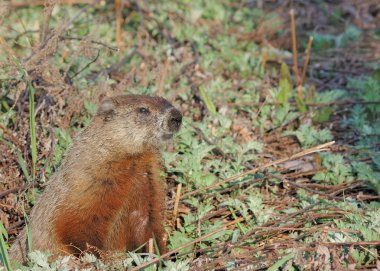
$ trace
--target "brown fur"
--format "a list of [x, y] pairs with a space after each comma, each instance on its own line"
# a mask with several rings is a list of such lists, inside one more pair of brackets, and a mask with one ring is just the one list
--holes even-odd
[[[87, 249], [88, 245], [107, 251], [122, 251], [133, 250], [144, 244], [151, 238], [155, 238], [161, 253], [166, 253], [165, 234], [163, 224], [165, 207], [164, 202], [165, 194], [163, 181], [159, 174], [162, 169], [160, 149], [180, 128], [181, 114], [168, 102], [162, 98], [136, 95], [119, 96], [106, 100], [101, 104], [97, 114], [87, 128], [75, 139], [59, 169], [52, 177], [48, 186], [31, 212], [29, 225], [31, 229], [33, 249], [58, 253], [78, 254]], [[26, 249], [26, 233], [24, 229], [11, 248], [10, 255], [13, 260], [25, 261]]]

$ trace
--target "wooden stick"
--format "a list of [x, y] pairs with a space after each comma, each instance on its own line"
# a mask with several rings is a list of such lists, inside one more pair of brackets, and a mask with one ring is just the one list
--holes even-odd
[[178, 212], [178, 208], [181, 192], [182, 187], [182, 183], [179, 183], [177, 187], [176, 195], [175, 200], [173, 214], [172, 222], [173, 226], [174, 229], [176, 226], [176, 224]]
[[[24, 2], [17, 2], [13, 0], [9, 4], [11, 8], [20, 8], [32, 6], [43, 6], [48, 1], [46, 0], [28, 0]], [[65, 5], [84, 4], [90, 4], [94, 3], [94, 0], [61, 0], [56, 2], [59, 5]]]
[[[376, 101], [372, 101], [350, 100], [338, 100], [336, 101], [331, 102], [315, 103], [305, 103], [305, 105], [315, 107], [322, 107], [338, 105], [345, 105], [366, 104], [380, 104], [380, 100]], [[229, 106], [257, 106], [268, 105], [272, 105], [277, 106], [282, 104], [279, 102], [267, 102], [263, 101], [265, 102], [240, 102], [234, 103], [236, 102], [230, 102], [226, 104]], [[295, 105], [295, 102], [288, 102], [292, 105]]]
[[122, 5], [121, 0], [115, 0], [115, 6], [116, 24], [116, 40], [117, 46], [119, 49], [119, 61], [121, 60], [122, 54], [120, 53], [122, 53], [120, 49], [122, 48]]
[[304, 86], [305, 82], [307, 69], [309, 62], [311, 50], [313, 39], [313, 38], [311, 35], [309, 38], [305, 61], [302, 74], [302, 78], [301, 85]]
[[167, 75], [169, 67], [170, 61], [169, 56], [166, 60], [161, 74], [159, 83], [157, 93], [158, 96], [163, 96], [164, 92], [165, 82]]
[[265, 70], [266, 65], [268, 57], [268, 51], [266, 47], [264, 47], [262, 51], [262, 60], [261, 62], [262, 70]]
[[213, 189], [214, 188], [245, 176], [251, 174], [255, 173], [272, 166], [283, 163], [287, 161], [296, 159], [316, 152], [324, 151], [335, 143], [335, 141], [330, 141], [332, 142], [325, 143], [309, 149], [304, 150], [289, 157], [280, 159], [266, 164], [262, 166], [247, 171], [236, 175], [231, 177], [224, 180], [219, 181], [211, 185], [183, 194], [181, 198], [184, 198], [195, 195], [205, 190]]
[[294, 9], [292, 9], [290, 10], [291, 22], [292, 42], [293, 60], [293, 69], [295, 77], [296, 85], [297, 87], [299, 84], [299, 75], [297, 59], [297, 50], [296, 35], [295, 22], [294, 13]]
[[153, 238], [150, 238], [148, 241], [148, 252], [152, 254], [154, 253], [154, 242]]

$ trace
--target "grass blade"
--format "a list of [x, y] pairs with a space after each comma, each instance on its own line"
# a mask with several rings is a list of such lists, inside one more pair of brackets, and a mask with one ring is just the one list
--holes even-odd
[[17, 150], [17, 155], [19, 164], [21, 167], [21, 169], [25, 176], [27, 180], [27, 182], [30, 182], [31, 180], [30, 176], [27, 170], [27, 167], [24, 159], [20, 151]]
[[211, 114], [216, 114], [216, 108], [214, 104], [210, 98], [207, 94], [207, 93], [204, 87], [202, 86], [200, 86], [199, 89], [201, 97], [204, 102], [206, 106], [206, 107]]
[[[2, 262], [4, 264], [5, 270], [10, 271], [12, 270], [10, 263], [10, 261], [6, 243], [5, 241], [8, 237], [7, 231], [6, 230], [2, 222], [0, 220], [0, 253], [1, 251], [0, 258], [0, 262]], [[5, 239], [4, 238], [5, 236]]]
[[36, 172], [37, 152], [36, 134], [35, 127], [35, 103], [34, 99], [35, 91], [31, 83], [30, 82], [28, 83], [29, 89], [29, 122], [30, 132], [31, 148], [31, 152], [33, 167], [32, 174], [33, 180], [34, 180], [36, 176]]
[[269, 268], [268, 267], [267, 271], [273, 271], [280, 270], [280, 267], [287, 263], [287, 262], [293, 258], [294, 258], [295, 254], [296, 253], [290, 253], [290, 254], [285, 256], [279, 260], [273, 265]]

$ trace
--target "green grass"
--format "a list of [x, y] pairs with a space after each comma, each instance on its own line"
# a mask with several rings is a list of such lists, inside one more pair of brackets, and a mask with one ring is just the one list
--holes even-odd
[[[380, 206], [377, 196], [380, 192], [380, 103], [367, 103], [380, 100], [380, 82], [377, 73], [378, 63], [365, 63], [368, 74], [351, 77], [346, 84], [319, 92], [311, 81], [304, 88], [305, 100], [299, 99], [287, 61], [291, 58], [286, 49], [263, 45], [255, 38], [263, 34], [270, 44], [288, 34], [283, 14], [269, 13], [259, 8], [239, 4], [235, 1], [192, 1], [180, 0], [145, 4], [144, 0], [124, 10], [123, 41], [120, 56], [125, 58], [136, 46], [139, 50], [110, 76], [104, 72], [119, 61], [119, 53], [107, 47], [116, 47], [114, 6], [110, 3], [102, 2], [91, 7], [84, 5], [62, 5], [54, 8], [46, 29], [58, 29], [66, 17], [72, 20], [70, 26], [51, 39], [42, 50], [30, 47], [40, 43], [43, 19], [41, 7], [21, 8], [3, 16], [3, 23], [0, 27], [1, 46], [6, 48], [0, 58], [4, 73], [0, 75], [0, 123], [15, 134], [23, 145], [22, 149], [0, 128], [0, 144], [9, 155], [4, 158], [4, 164], [17, 168], [20, 178], [4, 187], [9, 188], [34, 180], [40, 184], [56, 170], [74, 135], [89, 123], [96, 110], [99, 96], [121, 92], [128, 93], [154, 94], [160, 89], [184, 114], [183, 126], [175, 141], [175, 151], [163, 153], [169, 190], [173, 192], [167, 207], [170, 215], [175, 188], [179, 182], [183, 184], [178, 226], [167, 226], [169, 250], [178, 250], [174, 258], [154, 263], [144, 270], [188, 270], [198, 265], [209, 271], [222, 266], [230, 270], [239, 267], [266, 270], [289, 270], [332, 269], [332, 264], [347, 268], [374, 268], [380, 240]], [[81, 262], [63, 256], [49, 264], [46, 253], [32, 252], [29, 264], [33, 270], [66, 268], [74, 263], [80, 268], [115, 270], [134, 267], [155, 260], [157, 256], [131, 252], [110, 262], [85, 253]], [[337, 9], [334, 15], [334, 24], [342, 30], [339, 34], [312, 33], [315, 41], [312, 56], [321, 56], [330, 50], [349, 50], [350, 44], [362, 41], [363, 32], [352, 26], [341, 25]], [[238, 178], [239, 174], [335, 139], [336, 146], [321, 153], [299, 158]], [[16, 205], [28, 215], [36, 197], [41, 191], [26, 191], [27, 202]], [[312, 76], [322, 79], [338, 76], [331, 72], [318, 71]], [[0, 239], [3, 258], [6, 264], [6, 240]], [[344, 100], [359, 101], [355, 104], [341, 105], [333, 104]], [[206, 187], [230, 178], [230, 182], [211, 188]], [[263, 67], [264, 47], [269, 61]], [[165, 76], [163, 71], [169, 57], [170, 62]], [[20, 97], [14, 109], [9, 101], [15, 101]], [[292, 165], [305, 171], [293, 170]], [[199, 193], [185, 196], [195, 190]]]
[[37, 148], [36, 131], [35, 110], [35, 103], [34, 99], [35, 95], [35, 91], [34, 88], [30, 82], [29, 82], [28, 86], [29, 90], [29, 119], [30, 139], [30, 145], [32, 161], [32, 172], [33, 180], [35, 180], [37, 167], [36, 169], [37, 159]]
[[0, 261], [4, 266], [6, 271], [10, 271], [12, 270], [8, 253], [8, 246], [6, 242], [7, 238], [8, 240], [8, 235], [6, 230], [2, 222], [0, 222], [0, 250], [1, 252], [0, 257]]

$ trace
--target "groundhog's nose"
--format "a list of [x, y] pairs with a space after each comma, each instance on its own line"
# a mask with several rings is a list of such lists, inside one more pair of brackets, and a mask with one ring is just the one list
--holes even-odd
[[172, 110], [171, 108], [168, 124], [169, 128], [174, 132], [177, 132], [179, 129], [181, 125], [182, 121], [182, 115], [177, 109], [173, 108]]

